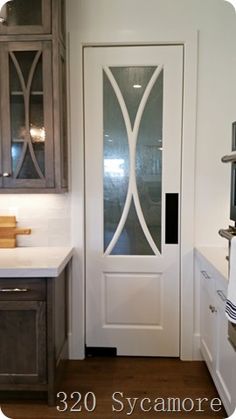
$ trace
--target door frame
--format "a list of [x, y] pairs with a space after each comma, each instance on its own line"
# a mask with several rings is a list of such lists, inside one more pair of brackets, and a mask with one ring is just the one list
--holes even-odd
[[[84, 357], [85, 327], [85, 231], [81, 229], [81, 223], [85, 223], [84, 203], [85, 199], [84, 176], [84, 109], [83, 104], [84, 96], [83, 75], [84, 67], [83, 52], [85, 47], [128, 46], [136, 46], [183, 45], [184, 49], [183, 100], [182, 127], [182, 156], [180, 218], [180, 328], [181, 332], [180, 341], [180, 359], [185, 360], [199, 359], [199, 334], [195, 331], [194, 294], [194, 249], [195, 195], [195, 153], [197, 102], [197, 74], [198, 52], [198, 31], [187, 31], [183, 33], [176, 33], [164, 34], [163, 39], [156, 42], [118, 42], [110, 43], [82, 42], [78, 45], [78, 39], [71, 43], [70, 51], [77, 47], [76, 57], [80, 59], [80, 66], [70, 66], [70, 76], [71, 85], [75, 85], [82, 89], [81, 96], [73, 95], [70, 99], [71, 111], [73, 106], [76, 111], [72, 111], [73, 127], [83, 140], [80, 145], [76, 145], [74, 151], [80, 152], [80, 179], [75, 182], [74, 191], [79, 191], [72, 208], [72, 221], [75, 227], [72, 233], [72, 240], [78, 250], [75, 254], [72, 272], [72, 279], [71, 306], [75, 308], [71, 312], [70, 349], [70, 357], [76, 359]], [[71, 51], [70, 59], [71, 63], [76, 63]], [[78, 119], [78, 107], [80, 111], [80, 116]], [[82, 200], [77, 203], [78, 197]], [[74, 236], [79, 231], [79, 236]], [[183, 222], [188, 219], [188, 223]], [[80, 281], [77, 280], [80, 275]], [[77, 322], [80, 317], [81, 321]], [[80, 215], [78, 218], [78, 210]]]

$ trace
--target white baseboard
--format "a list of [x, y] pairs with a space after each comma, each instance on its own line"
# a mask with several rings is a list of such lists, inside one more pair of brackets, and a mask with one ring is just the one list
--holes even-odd
[[74, 341], [73, 336], [72, 338], [72, 333], [70, 333], [68, 334], [69, 346], [69, 359], [72, 360], [81, 360], [85, 359], [85, 354], [84, 345], [80, 345], [79, 348]]
[[196, 333], [194, 334], [193, 349], [193, 360], [197, 361], [198, 360], [203, 360], [200, 350], [200, 333]]

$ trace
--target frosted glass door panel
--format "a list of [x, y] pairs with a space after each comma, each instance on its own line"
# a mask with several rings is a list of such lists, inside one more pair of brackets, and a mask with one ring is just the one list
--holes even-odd
[[111, 253], [113, 255], [153, 255], [154, 253], [150, 247], [149, 243], [148, 243], [146, 238], [141, 227], [134, 204], [133, 199], [132, 199], [129, 211], [125, 225], [122, 231], [116, 244]]
[[161, 254], [161, 229], [162, 185], [162, 154], [163, 150], [162, 143], [163, 107], [163, 72], [161, 72], [153, 87], [146, 104], [141, 121], [139, 131], [137, 142], [136, 157], [136, 175], [138, 192], [143, 213], [145, 219], [149, 230], [158, 249]]
[[156, 67], [135, 67], [111, 67], [110, 69], [118, 85], [124, 99], [129, 115], [130, 121], [133, 128], [138, 108], [144, 92], [151, 77], [155, 71]]
[[129, 164], [129, 151], [127, 134], [125, 125], [117, 98], [109, 80], [104, 72], [103, 86], [104, 90], [104, 161], [104, 246], [104, 250], [106, 250], [115, 232], [123, 211], [128, 188]]
[[104, 67], [103, 86], [103, 117], [104, 139], [104, 252], [108, 255], [152, 255], [161, 253], [161, 209], [162, 201], [161, 197], [162, 191], [162, 125], [163, 103], [163, 71], [158, 67], [143, 67]]

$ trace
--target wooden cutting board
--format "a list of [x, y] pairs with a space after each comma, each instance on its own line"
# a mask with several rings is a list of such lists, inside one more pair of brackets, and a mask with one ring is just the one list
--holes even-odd
[[27, 228], [17, 228], [16, 225], [17, 224], [15, 216], [0, 216], [0, 248], [12, 248], [16, 247], [16, 236], [19, 234], [28, 235], [31, 233], [31, 229]]

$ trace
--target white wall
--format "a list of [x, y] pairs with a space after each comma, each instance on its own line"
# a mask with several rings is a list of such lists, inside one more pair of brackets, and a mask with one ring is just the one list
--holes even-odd
[[236, 16], [233, 8], [229, 3], [220, 0], [203, 2], [217, 5], [208, 11], [208, 20], [204, 15], [200, 29], [199, 58], [198, 112], [197, 126], [196, 171], [196, 222], [195, 226], [196, 236], [196, 245], [222, 245], [222, 240], [217, 233], [219, 228], [228, 226], [229, 214], [230, 178], [230, 165], [223, 165], [220, 160], [222, 156], [231, 150], [231, 124], [236, 118]]
[[71, 232], [70, 199], [69, 194], [58, 195], [46, 194], [9, 194], [0, 196], [0, 215], [15, 215], [17, 219], [17, 227], [27, 227], [32, 229], [30, 236], [17, 236], [17, 245], [20, 246], [69, 246], [71, 243]]
[[[100, 43], [157, 42], [163, 39], [163, 34], [167, 29], [173, 33], [199, 29], [199, 65], [196, 166], [196, 245], [207, 244], [217, 244], [221, 245], [222, 241], [218, 236], [218, 228], [227, 225], [229, 212], [229, 167], [224, 166], [220, 161], [220, 157], [231, 149], [231, 122], [236, 119], [236, 19], [233, 6], [223, 0], [76, 0], [68, 0], [68, 27], [70, 34], [73, 66], [72, 71], [72, 84], [74, 93], [75, 71], [77, 79], [80, 73], [79, 54], [80, 43]], [[77, 136], [73, 135], [74, 141], [78, 140], [78, 129], [76, 129]], [[76, 121], [73, 113], [72, 118], [72, 125]], [[76, 106], [76, 117], [78, 118], [79, 110]], [[78, 103], [73, 94], [72, 98], [74, 103]]]
[[217, 236], [218, 228], [227, 226], [229, 213], [229, 167], [223, 165], [220, 161], [221, 156], [229, 152], [231, 145], [231, 122], [236, 119], [236, 19], [233, 6], [221, 0], [67, 0], [67, 15], [70, 44], [70, 72], [72, 163], [72, 206], [73, 242], [78, 250], [78, 257], [75, 261], [74, 294], [74, 321], [79, 323], [74, 324], [78, 332], [72, 339], [72, 356], [83, 355], [84, 322], [83, 317], [84, 308], [83, 287], [83, 241], [84, 237], [83, 226], [83, 148], [82, 137], [83, 133], [82, 104], [82, 44], [96, 44], [155, 43], [164, 42], [166, 32], [170, 40], [173, 33], [173, 40], [179, 33], [179, 40], [183, 41], [183, 34], [193, 31], [199, 31], [198, 91], [197, 112], [195, 198], [195, 245], [222, 245], [222, 239]]

